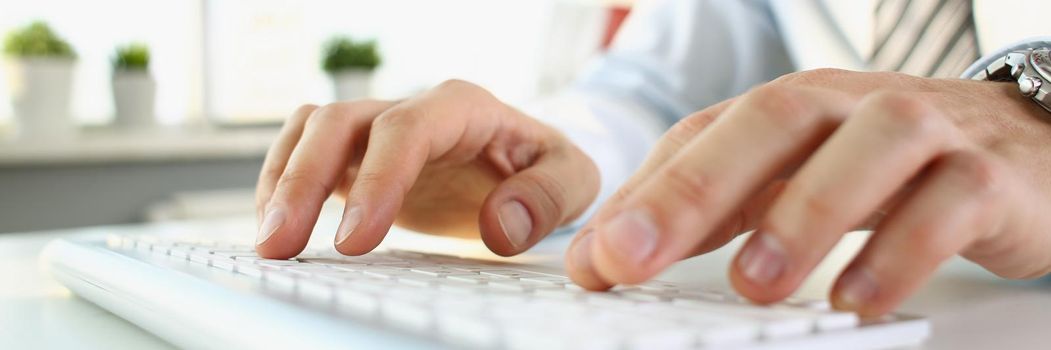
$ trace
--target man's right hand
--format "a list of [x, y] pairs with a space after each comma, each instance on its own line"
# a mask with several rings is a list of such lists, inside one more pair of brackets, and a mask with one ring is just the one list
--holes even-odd
[[333, 103], [322, 107], [308, 105], [296, 110], [267, 154], [257, 185], [257, 209], [260, 227], [256, 249], [263, 258], [291, 258], [303, 250], [318, 218], [322, 203], [332, 194], [346, 196], [346, 207], [334, 241], [337, 250], [345, 255], [361, 255], [377, 247], [393, 223], [416, 231], [451, 236], [481, 238], [494, 253], [507, 256], [525, 251], [551, 231], [581, 215], [598, 194], [599, 174], [592, 160], [557, 131], [503, 103], [482, 88], [467, 82], [452, 80], [404, 101], [365, 100]]

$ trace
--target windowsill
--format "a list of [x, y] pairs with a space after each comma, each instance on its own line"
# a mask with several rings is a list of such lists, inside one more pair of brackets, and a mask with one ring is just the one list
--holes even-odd
[[89, 127], [81, 130], [69, 139], [39, 140], [0, 139], [0, 168], [33, 166], [94, 164], [160, 162], [262, 158], [279, 131], [275, 128], [253, 128], [231, 129], [159, 127], [151, 130], [127, 130]]

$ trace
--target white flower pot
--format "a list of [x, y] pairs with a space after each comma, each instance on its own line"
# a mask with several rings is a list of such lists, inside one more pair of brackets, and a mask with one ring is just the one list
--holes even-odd
[[12, 104], [17, 122], [19, 137], [23, 139], [51, 139], [70, 138], [76, 133], [76, 127], [70, 112], [70, 106], [74, 63], [73, 59], [49, 58], [18, 58], [8, 61], [7, 67], [9, 91], [11, 92]]
[[333, 83], [335, 98], [338, 101], [345, 101], [366, 98], [370, 96], [370, 89], [373, 73], [371, 70], [345, 70], [336, 72], [330, 75]]
[[116, 126], [126, 128], [150, 128], [156, 126], [155, 111], [155, 102], [156, 84], [147, 70], [116, 70], [113, 75], [112, 83], [114, 103], [116, 114], [114, 122]]

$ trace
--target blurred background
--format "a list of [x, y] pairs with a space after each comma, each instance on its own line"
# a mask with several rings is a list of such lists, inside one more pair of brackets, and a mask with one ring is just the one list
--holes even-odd
[[0, 32], [5, 38], [0, 95], [0, 233], [92, 225], [244, 214], [253, 214], [252, 189], [265, 152], [283, 120], [299, 105], [365, 97], [401, 99], [450, 78], [466, 79], [486, 87], [506, 102], [521, 104], [556, 91], [568, 84], [580, 68], [607, 44], [631, 6], [631, 1], [579, 0], [195, 0], [187, 1], [137, 0], [0, 0]]

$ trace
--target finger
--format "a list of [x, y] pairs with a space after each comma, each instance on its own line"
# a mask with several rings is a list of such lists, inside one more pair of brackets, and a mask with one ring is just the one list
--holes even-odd
[[581, 215], [595, 198], [598, 192], [598, 170], [585, 154], [576, 148], [563, 146], [553, 149], [545, 150], [532, 166], [511, 176], [499, 184], [486, 198], [479, 217], [479, 225], [483, 242], [496, 254], [508, 256], [525, 251], [559, 226], [569, 222]]
[[913, 97], [897, 93], [874, 93], [860, 102], [854, 114], [814, 154], [790, 180], [784, 192], [775, 202], [757, 230], [740, 251], [731, 269], [731, 282], [743, 296], [762, 303], [778, 301], [791, 294], [816, 265], [845, 233], [866, 219], [940, 153], [953, 146], [952, 128], [944, 116]]
[[460, 81], [450, 81], [386, 111], [373, 122], [366, 152], [349, 194], [343, 219], [337, 231], [335, 247], [338, 251], [347, 255], [362, 255], [375, 248], [390, 229], [408, 191], [412, 188], [425, 164], [447, 154], [477, 154], [494, 136], [498, 125], [510, 119], [506, 117], [514, 112], [483, 89], [472, 84]]
[[256, 199], [257, 219], [261, 221], [266, 205], [269, 201], [277, 182], [284, 170], [290, 156], [299, 140], [308, 117], [319, 107], [308, 104], [298, 108], [283, 126], [277, 138], [268, 151], [261, 169], [256, 188]]
[[592, 266], [591, 259], [592, 243], [593, 223], [607, 217], [619, 207], [619, 203], [629, 194], [658, 167], [681, 149], [683, 145], [706, 128], [731, 105], [734, 100], [727, 100], [688, 116], [677, 123], [663, 135], [637, 171], [619, 187], [617, 191], [600, 207], [589, 221], [574, 238], [567, 250], [565, 265], [568, 274], [574, 282], [584, 288], [591, 290], [606, 290], [614, 285], [601, 279]]
[[853, 104], [850, 98], [832, 90], [767, 85], [747, 94], [702, 134], [693, 140], [657, 170], [624, 200], [614, 217], [597, 223], [593, 266], [607, 281], [619, 283], [638, 283], [649, 279], [671, 264], [688, 256], [692, 249], [710, 237], [713, 231], [786, 168], [811, 152], [849, 112]]
[[954, 152], [940, 158], [913, 193], [899, 206], [877, 230], [859, 254], [842, 274], [833, 288], [831, 301], [836, 308], [854, 311], [866, 316], [878, 316], [891, 311], [922, 285], [943, 261], [954, 255], [978, 238], [994, 233], [1004, 217], [1006, 204], [1004, 200], [1006, 172], [994, 161], [974, 153]]
[[257, 251], [261, 256], [269, 258], [288, 258], [296, 255], [305, 247], [324, 201], [330, 194], [345, 170], [348, 161], [353, 152], [354, 139], [363, 136], [362, 130], [367, 131], [371, 118], [390, 106], [388, 102], [359, 101], [350, 103], [334, 103], [318, 109], [307, 121], [301, 138], [292, 153], [269, 202], [261, 225]]

